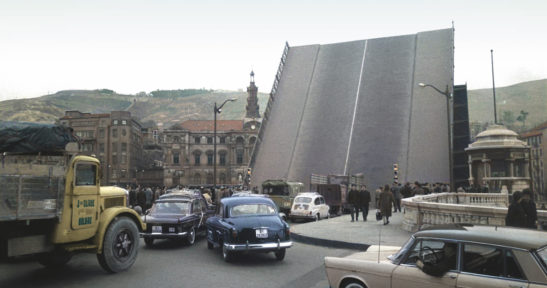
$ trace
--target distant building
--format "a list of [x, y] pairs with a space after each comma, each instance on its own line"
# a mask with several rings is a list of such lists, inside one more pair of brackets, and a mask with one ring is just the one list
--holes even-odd
[[526, 141], [531, 148], [531, 166], [532, 186], [533, 190], [538, 197], [536, 200], [539, 200], [543, 202], [547, 201], [547, 192], [545, 188], [547, 185], [547, 174], [544, 165], [547, 161], [547, 156], [544, 152], [547, 148], [547, 121], [530, 130], [521, 134], [520, 137], [523, 141]]
[[[189, 120], [173, 126], [169, 129], [162, 132], [160, 136], [160, 142], [164, 152], [164, 184], [169, 187], [176, 185], [200, 185], [213, 184], [214, 156], [214, 120]], [[247, 90], [249, 94], [246, 109], [246, 118], [242, 120], [217, 120], [216, 159], [217, 163], [216, 176], [216, 184], [221, 185], [234, 185], [243, 184], [247, 169], [261, 123], [258, 112], [257, 88], [254, 82], [254, 74], [252, 71], [250, 85]]]
[[138, 171], [142, 171], [143, 167], [140, 161], [143, 149], [142, 126], [139, 121], [132, 117], [130, 112], [124, 111], [113, 111], [109, 114], [98, 114], [84, 113], [77, 111], [66, 111], [64, 116], [59, 119], [60, 124], [64, 126], [72, 127], [76, 136], [80, 139], [80, 148], [81, 152], [87, 155], [95, 155], [100, 160], [103, 172], [101, 180], [102, 184], [124, 186], [132, 183], [136, 183]]

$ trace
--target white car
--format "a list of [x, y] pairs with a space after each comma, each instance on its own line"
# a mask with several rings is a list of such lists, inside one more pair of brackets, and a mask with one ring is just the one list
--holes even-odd
[[297, 219], [304, 219], [313, 220], [317, 221], [323, 218], [329, 218], [330, 216], [329, 212], [330, 208], [325, 202], [324, 197], [316, 192], [304, 192], [298, 194], [295, 198], [290, 213], [289, 218], [293, 221]]

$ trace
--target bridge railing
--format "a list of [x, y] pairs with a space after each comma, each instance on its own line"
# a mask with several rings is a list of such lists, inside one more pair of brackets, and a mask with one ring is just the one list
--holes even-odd
[[[505, 226], [505, 219], [509, 203], [508, 194], [490, 193], [440, 193], [436, 194], [422, 195], [404, 199], [401, 202], [405, 209], [403, 224], [402, 228], [408, 231], [414, 232], [425, 226], [432, 225], [462, 223], [471, 224], [494, 225]], [[543, 227], [547, 222], [547, 211], [538, 210], [538, 226]]]
[[271, 112], [272, 106], [276, 96], [278, 87], [286, 60], [290, 48], [288, 42], [286, 42], [280, 61], [278, 68], [270, 94], [270, 96], [265, 110], [260, 128], [258, 134], [257, 140], [251, 153], [251, 157], [249, 167], [254, 167], [255, 159], [260, 147], [262, 140], [265, 128], [267, 125], [269, 117]]

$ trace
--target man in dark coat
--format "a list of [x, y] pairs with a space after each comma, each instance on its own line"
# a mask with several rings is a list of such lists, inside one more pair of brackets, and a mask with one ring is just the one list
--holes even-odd
[[[349, 192], [348, 191], [347, 202], [348, 202], [350, 206], [351, 222], [354, 222], [354, 219], [358, 221], [359, 209], [359, 192], [356, 190], [355, 185], [351, 185], [351, 188]], [[355, 213], [355, 218], [354, 216]]]
[[530, 228], [537, 229], [536, 223], [537, 217], [537, 210], [535, 202], [533, 200], [532, 191], [527, 188], [522, 190], [522, 196], [520, 202], [524, 211], [526, 215], [526, 226], [524, 227]]
[[367, 217], [369, 209], [369, 205], [371, 200], [371, 196], [369, 191], [367, 190], [365, 185], [362, 185], [361, 189], [359, 192], [359, 205], [363, 215], [363, 221], [367, 221]]
[[524, 210], [520, 202], [521, 195], [521, 191], [515, 191], [512, 196], [512, 203], [509, 205], [506, 217], [506, 226], [521, 227], [526, 227], [526, 215]]
[[400, 193], [401, 188], [399, 183], [395, 182], [394, 182], [391, 188], [391, 191], [393, 195], [395, 200], [394, 204], [394, 208], [393, 212], [397, 212], [397, 211], [401, 212], [401, 191]]
[[143, 213], [146, 209], [146, 196], [144, 191], [139, 184], [136, 191], [137, 205], [140, 206], [143, 211]]
[[378, 204], [383, 217], [384, 222], [384, 226], [390, 223], [388, 218], [392, 215], [391, 208], [392, 210], [392, 205], [395, 201], [393, 194], [390, 190], [390, 188], [388, 184], [384, 185], [384, 189], [381, 193], [379, 198], [379, 202]]

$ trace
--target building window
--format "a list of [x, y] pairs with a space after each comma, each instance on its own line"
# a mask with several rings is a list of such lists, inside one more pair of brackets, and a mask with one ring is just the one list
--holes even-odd
[[104, 138], [105, 136], [105, 130], [104, 128], [100, 128], [99, 131], [99, 138]]
[[113, 125], [118, 125], [118, 120], [113, 120]]
[[199, 137], [194, 137], [194, 141], [196, 144], [200, 144], [201, 140], [200, 142], [201, 138], [202, 137], [197, 136]]
[[112, 163], [113, 165], [117, 165], [118, 164], [117, 155], [112, 155]]
[[122, 131], [122, 136], [126, 136], [127, 134], [127, 132], [125, 128], [124, 128], [120, 131]]
[[117, 131], [116, 127], [115, 129], [114, 127], [112, 130], [112, 137], [116, 138], [118, 134]]
[[177, 153], [173, 155], [173, 164], [179, 164], [179, 154]]
[[200, 174], [196, 173], [193, 178], [194, 185], [195, 184], [201, 184], [201, 178]]
[[121, 121], [122, 125], [127, 125], [127, 124], [126, 120], [123, 120]]
[[126, 155], [122, 155], [120, 158], [121, 160], [121, 164], [126, 164], [127, 162], [127, 156]]
[[178, 136], [174, 136], [173, 139], [173, 143], [179, 143], [180, 141]]
[[207, 177], [207, 183], [213, 183], [213, 175], [212, 174], [208, 174]]
[[224, 137], [220, 137], [219, 139], [220, 141], [219, 140], [220, 144], [225, 144], [226, 142], [226, 137], [222, 136]]
[[213, 137], [207, 137], [207, 144], [213, 144]]
[[227, 183], [226, 179], [226, 175], [223, 173], [221, 173], [219, 177], [219, 182], [222, 184], [229, 184], [231, 183]]
[[121, 143], [121, 151], [122, 153], [126, 153], [127, 151], [127, 143]]
[[87, 152], [92, 152], [93, 150], [93, 144], [91, 143], [83, 143], [82, 146], [82, 151]]
[[226, 153], [219, 153], [219, 162], [220, 166], [225, 166], [226, 164]]
[[210, 166], [214, 165], [213, 164], [213, 155], [214, 154], [211, 153], [207, 154], [207, 164]]
[[99, 152], [100, 154], [104, 154], [105, 150], [105, 145], [104, 143], [100, 143], [99, 146]]
[[194, 154], [194, 158], [195, 166], [199, 166], [200, 164], [200, 155], [198, 154]]
[[243, 149], [240, 149], [236, 150], [236, 163], [239, 164], [243, 164]]

